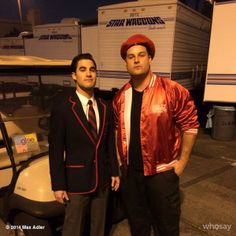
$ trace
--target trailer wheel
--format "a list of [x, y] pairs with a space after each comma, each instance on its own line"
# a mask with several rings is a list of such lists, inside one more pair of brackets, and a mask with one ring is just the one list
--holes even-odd
[[35, 217], [23, 212], [19, 212], [21, 213], [16, 214], [13, 221], [15, 226], [19, 229], [20, 229], [24, 232], [25, 236], [43, 236], [41, 235], [48, 236], [53, 236], [52, 231], [48, 221], [41, 219]]

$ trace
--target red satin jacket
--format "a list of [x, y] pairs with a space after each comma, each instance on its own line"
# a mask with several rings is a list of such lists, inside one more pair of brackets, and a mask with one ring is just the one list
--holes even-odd
[[[141, 110], [140, 125], [140, 129], [141, 149], [144, 167], [144, 175], [146, 176], [155, 174], [171, 168], [170, 166], [175, 162], [179, 155], [181, 144], [181, 137], [184, 132], [197, 133], [197, 129], [199, 126], [197, 114], [197, 111], [189, 93], [186, 89], [177, 83], [169, 79], [153, 75], [152, 79], [148, 87], [144, 90]], [[130, 121], [132, 97], [132, 81], [130, 81], [124, 85], [114, 98], [113, 103], [115, 126], [117, 133], [117, 144], [119, 155], [121, 160], [121, 164], [126, 168], [129, 163], [128, 153], [130, 137]]]

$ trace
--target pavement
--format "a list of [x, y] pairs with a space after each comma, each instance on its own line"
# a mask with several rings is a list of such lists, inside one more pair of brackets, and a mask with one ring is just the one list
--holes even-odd
[[[180, 184], [182, 201], [181, 210], [180, 236], [232, 236], [236, 235], [236, 137], [230, 141], [220, 141], [212, 139], [211, 135], [204, 129], [200, 129], [197, 141], [188, 164], [184, 172], [180, 178]], [[118, 223], [113, 225], [110, 236], [130, 236], [129, 226], [126, 219]], [[5, 229], [5, 225], [0, 220], [0, 235], [3, 236], [14, 235], [14, 232]]]
[[[236, 158], [236, 138], [231, 141], [220, 141], [212, 139], [210, 134], [203, 129], [200, 129], [198, 137], [189, 162], [184, 172], [180, 178], [180, 185], [182, 201], [181, 210], [180, 236], [232, 236], [236, 235]], [[113, 227], [111, 236], [130, 236], [127, 219], [114, 226]]]

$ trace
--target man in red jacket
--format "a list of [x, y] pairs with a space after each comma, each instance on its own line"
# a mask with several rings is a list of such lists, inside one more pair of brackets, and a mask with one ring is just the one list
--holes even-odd
[[152, 40], [140, 34], [132, 36], [122, 44], [120, 53], [126, 64], [127, 69], [132, 79], [116, 94], [113, 103], [116, 133], [116, 138], [118, 158], [121, 166], [123, 183], [122, 188], [122, 192], [127, 211], [129, 223], [131, 227], [132, 236], [143, 236], [150, 235], [150, 229], [152, 224], [156, 235], [167, 236], [174, 236], [179, 235], [180, 205], [179, 190], [179, 178], [187, 164], [189, 157], [197, 135], [198, 122], [196, 109], [188, 91], [177, 83], [167, 78], [161, 77], [152, 73], [151, 68], [151, 63], [155, 53], [155, 46]]

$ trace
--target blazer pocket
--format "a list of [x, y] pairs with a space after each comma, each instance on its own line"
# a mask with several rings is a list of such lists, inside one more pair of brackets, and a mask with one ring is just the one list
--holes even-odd
[[88, 166], [76, 165], [72, 165], [72, 168], [71, 166], [67, 168], [66, 169], [66, 176], [68, 191], [71, 192], [85, 192], [89, 191], [94, 188], [94, 187], [96, 184], [96, 170], [94, 165], [93, 168], [92, 168]]
[[83, 168], [86, 166], [83, 164], [80, 164], [76, 165], [66, 165], [66, 168]]

